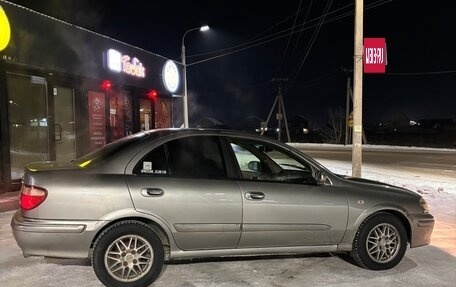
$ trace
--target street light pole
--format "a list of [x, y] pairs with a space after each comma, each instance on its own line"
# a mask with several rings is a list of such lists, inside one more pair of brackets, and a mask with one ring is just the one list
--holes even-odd
[[188, 106], [187, 84], [186, 67], [186, 62], [185, 45], [184, 40], [185, 42], [185, 37], [189, 32], [199, 30], [203, 32], [209, 30], [209, 26], [205, 25], [200, 27], [190, 29], [185, 32], [182, 38], [181, 53], [181, 60], [183, 67], [183, 77], [184, 85], [183, 106], [183, 116], [184, 128], [189, 128]]
[[[183, 76], [184, 94], [182, 100], [183, 98], [183, 116], [184, 128], [188, 128], [189, 127], [188, 114], [188, 106], [187, 91], [187, 87], [186, 68], [186, 62], [185, 51], [184, 40], [182, 40], [182, 52], [181, 54], [182, 58], [183, 72]], [[185, 33], [184, 36], [185, 38]]]

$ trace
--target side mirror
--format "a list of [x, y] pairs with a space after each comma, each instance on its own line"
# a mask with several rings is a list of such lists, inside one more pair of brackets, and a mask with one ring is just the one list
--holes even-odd
[[318, 185], [329, 185], [330, 182], [329, 181], [326, 175], [319, 170], [317, 170], [314, 175], [315, 180]]
[[258, 161], [250, 161], [248, 164], [248, 168], [253, 171], [260, 172], [262, 171], [261, 163]]

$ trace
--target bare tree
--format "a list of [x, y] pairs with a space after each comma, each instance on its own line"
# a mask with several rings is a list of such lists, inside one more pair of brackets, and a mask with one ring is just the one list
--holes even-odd
[[328, 110], [328, 121], [326, 125], [321, 129], [320, 134], [324, 142], [337, 144], [341, 143], [344, 135], [345, 119], [345, 115], [343, 109], [340, 107], [334, 108], [330, 107]]

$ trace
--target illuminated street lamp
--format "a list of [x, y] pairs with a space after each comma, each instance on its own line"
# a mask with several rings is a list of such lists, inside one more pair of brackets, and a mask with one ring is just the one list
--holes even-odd
[[203, 26], [187, 30], [184, 34], [182, 38], [182, 48], [181, 59], [183, 67], [184, 92], [183, 99], [183, 112], [184, 128], [188, 128], [189, 126], [188, 111], [188, 104], [187, 87], [186, 66], [185, 46], [184, 43], [185, 37], [189, 32], [199, 30], [203, 32], [207, 31], [209, 30], [209, 26], [205, 25]]

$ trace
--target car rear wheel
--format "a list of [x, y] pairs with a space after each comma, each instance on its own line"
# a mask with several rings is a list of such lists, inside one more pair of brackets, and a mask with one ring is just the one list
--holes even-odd
[[164, 249], [160, 239], [150, 226], [144, 223], [137, 221], [122, 221], [111, 226], [101, 233], [97, 239], [94, 245], [92, 257], [92, 266], [97, 276], [102, 283], [109, 287], [125, 287], [148, 286], [158, 278], [162, 271], [164, 260]]
[[392, 268], [398, 264], [402, 259], [405, 253], [407, 245], [407, 238], [406, 231], [402, 222], [396, 217], [387, 213], [378, 213], [366, 219], [361, 225], [358, 230], [353, 243], [352, 256], [357, 263], [362, 267], [374, 270], [384, 270]]

